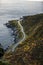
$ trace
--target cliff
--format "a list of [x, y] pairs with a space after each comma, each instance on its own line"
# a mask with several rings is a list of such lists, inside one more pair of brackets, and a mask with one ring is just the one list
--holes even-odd
[[21, 20], [21, 25], [22, 25], [26, 35], [26, 39], [21, 43], [18, 45], [14, 52], [6, 53], [3, 58], [5, 58], [3, 59], [9, 61], [9, 63], [11, 63], [13, 65], [43, 65], [43, 14], [36, 14], [38, 15], [28, 16], [24, 16], [22, 22]]

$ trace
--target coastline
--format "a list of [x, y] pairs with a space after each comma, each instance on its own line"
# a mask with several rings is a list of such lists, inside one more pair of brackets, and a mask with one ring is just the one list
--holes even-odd
[[[20, 22], [22, 21], [22, 18], [18, 19], [20, 20], [15, 20], [9, 21], [9, 22], [5, 24], [8, 28], [11, 28], [13, 32], [13, 37], [15, 35], [14, 31], [15, 33], [15, 26], [17, 28], [16, 32], [18, 29], [20, 33], [19, 34], [19, 41], [17, 42], [14, 43], [16, 44], [12, 44], [8, 49], [9, 50], [10, 49], [13, 53], [14, 50], [19, 44], [20, 43], [25, 39], [25, 33], [22, 26]], [[18, 33], [17, 32], [17, 34], [18, 34]], [[21, 39], [20, 40], [20, 38], [21, 38]]]
[[[15, 48], [13, 48], [13, 52], [10, 51], [10, 52], [5, 53], [4, 57], [3, 55], [4, 60], [9, 62], [10, 63], [14, 65], [15, 64], [16, 65], [20, 65], [18, 64], [23, 65], [31, 65], [29, 64], [33, 65], [37, 65], [38, 62], [38, 65], [42, 64], [41, 65], [43, 64], [42, 60], [43, 62], [43, 51], [42, 53], [43, 49], [43, 14], [39, 14], [39, 15], [32, 16], [28, 16], [24, 17], [24, 18], [21, 22], [22, 27], [23, 26], [24, 31], [26, 35], [26, 39], [24, 40], [21, 41], [23, 42], [19, 41], [22, 43], [18, 43], [17, 47]], [[13, 47], [13, 46], [12, 45], [12, 47]]]
[[[20, 18], [19, 20], [12, 20], [7, 23], [9, 25], [6, 25], [8, 28], [11, 28], [13, 30], [13, 32], [16, 32], [14, 31], [14, 27], [17, 27], [17, 29], [19, 29], [19, 31], [21, 31], [19, 34], [20, 36], [19, 38], [20, 40], [18, 41], [18, 42], [15, 43], [15, 47], [18, 46], [18, 45], [20, 42], [19, 41], [21, 41], [23, 37], [23, 34], [24, 34], [24, 38], [25, 38], [25, 35], [27, 36], [27, 39], [29, 34], [29, 39], [31, 39], [32, 36], [35, 34], [35, 29], [34, 28], [36, 28], [37, 29], [39, 27], [40, 27], [40, 24], [37, 25], [38, 27], [36, 27], [36, 24], [35, 24], [35, 27], [33, 26], [32, 30], [33, 29], [33, 31], [31, 31], [29, 28], [28, 33], [26, 32], [26, 30], [25, 30], [25, 25], [24, 25], [26, 22], [25, 20], [27, 20], [28, 21], [28, 18], [32, 19], [33, 18], [33, 19], [37, 17], [43, 16], [43, 14], [37, 14], [37, 15], [33, 15], [33, 16], [23, 16], [23, 18]], [[11, 45], [10, 47], [13, 47], [14, 44]], [[22, 31], [21, 31], [21, 28], [22, 28]], [[24, 29], [24, 32], [23, 32], [23, 29]], [[16, 49], [14, 48], [13, 50]], [[29, 22], [26, 25], [28, 24]], [[19, 21], [21, 21], [19, 22]], [[33, 22], [33, 23], [35, 23]], [[22, 24], [20, 25], [20, 24]], [[14, 35], [14, 33], [13, 34]], [[21, 35], [20, 34], [21, 33]], [[24, 33], [22, 34], [22, 33]], [[30, 22], [31, 23], [31, 22]], [[30, 25], [31, 26], [31, 25]], [[39, 26], [38, 25], [39, 25]], [[30, 31], [29, 30], [30, 30]], [[21, 33], [22, 32], [22, 33]], [[33, 33], [34, 32], [34, 33]], [[25, 33], [26, 33], [26, 34]], [[20, 38], [21, 38], [21, 39]], [[17, 45], [16, 44], [17, 44]]]

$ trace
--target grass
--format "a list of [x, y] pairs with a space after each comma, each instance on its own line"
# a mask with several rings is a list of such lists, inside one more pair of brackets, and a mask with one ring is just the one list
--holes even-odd
[[0, 61], [0, 65], [12, 65], [6, 62]]
[[[22, 21], [21, 21], [21, 24], [22, 25], [27, 36], [26, 39], [22, 43], [20, 43], [13, 53], [11, 52], [11, 54], [10, 53], [8, 53], [4, 55], [4, 59], [9, 61], [9, 63], [13, 64], [13, 65], [43, 65], [43, 14], [37, 14], [37, 15], [33, 15], [33, 16], [24, 16]], [[9, 57], [8, 59], [7, 57]], [[11, 57], [10, 56], [11, 55]], [[10, 61], [9, 60], [10, 60]]]
[[[16, 28], [19, 40], [20, 39], [22, 38], [22, 34], [20, 26], [19, 26], [17, 21], [19, 20], [11, 20], [13, 21], [9, 21], [9, 24], [13, 27], [11, 28]], [[14, 32], [15, 32], [15, 31], [14, 30]]]

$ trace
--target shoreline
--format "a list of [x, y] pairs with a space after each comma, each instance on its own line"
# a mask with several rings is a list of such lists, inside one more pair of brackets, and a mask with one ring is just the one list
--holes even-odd
[[[12, 50], [12, 53], [19, 44], [20, 43], [25, 39], [25, 33], [24, 30], [21, 24], [20, 21], [22, 21], [22, 18], [20, 18], [19, 20], [11, 20], [11, 21], [9, 21], [8, 23], [5, 24], [8, 28], [11, 28], [13, 32], [13, 36], [15, 31], [14, 31], [14, 28], [15, 26], [13, 27], [12, 24], [9, 23], [13, 23], [11, 21], [16, 21], [15, 25], [17, 23], [17, 27], [20, 27], [18, 29], [20, 28], [21, 32], [22, 35], [21, 35], [21, 39], [20, 38], [18, 42], [15, 43], [15, 44], [13, 44], [10, 46], [9, 47], [7, 51], [9, 51], [9, 48]], [[12, 47], [12, 46], [14, 46]], [[19, 34], [20, 35], [20, 34]], [[11, 48], [12, 48], [12, 49]]]
[[[15, 65], [18, 65], [21, 64], [21, 65], [24, 65], [25, 64], [25, 65], [30, 65], [31, 64], [31, 65], [35, 65], [36, 64], [37, 65], [37, 62], [40, 63], [42, 65], [42, 62], [41, 61], [43, 61], [43, 52], [42, 52], [43, 51], [43, 14], [32, 16], [29, 17], [28, 15], [27, 17], [24, 17], [23, 21], [21, 21], [21, 24], [20, 24], [20, 21], [18, 21], [19, 24], [23, 26], [23, 30], [24, 31], [23, 34], [26, 33], [26, 37], [21, 40], [20, 41], [17, 45], [15, 44], [16, 46], [14, 47], [14, 45], [12, 45], [12, 47], [11, 47], [12, 48], [7, 51], [3, 57], [3, 58], [5, 61], [8, 61], [10, 63], [14, 65], [15, 64]], [[33, 32], [35, 32], [33, 33]], [[19, 44], [19, 43], [21, 43]], [[10, 50], [12, 50], [10, 51]], [[38, 60], [38, 59], [40, 59]], [[36, 62], [36, 61], [38, 61]], [[21, 27], [21, 26], [20, 26]], [[13, 47], [13, 48], [12, 47]], [[16, 62], [16, 63], [15, 63]], [[23, 62], [23, 63], [22, 63]]]

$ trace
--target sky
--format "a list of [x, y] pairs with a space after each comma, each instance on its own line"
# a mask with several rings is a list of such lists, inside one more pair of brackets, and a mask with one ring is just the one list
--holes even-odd
[[43, 1], [43, 0], [0, 0], [0, 3], [16, 3], [22, 1]]

